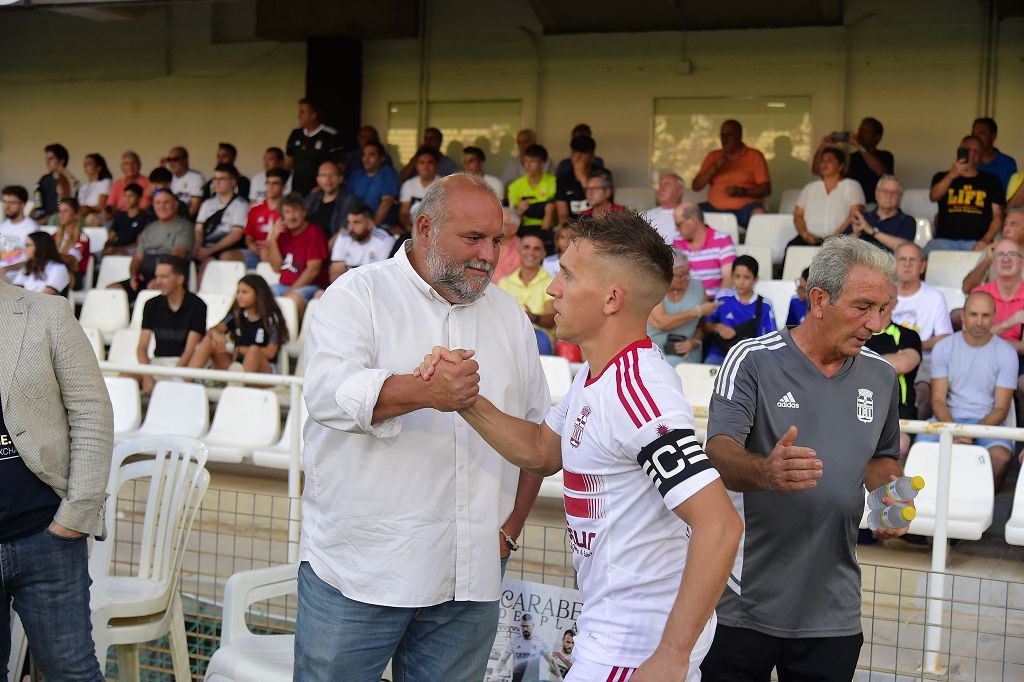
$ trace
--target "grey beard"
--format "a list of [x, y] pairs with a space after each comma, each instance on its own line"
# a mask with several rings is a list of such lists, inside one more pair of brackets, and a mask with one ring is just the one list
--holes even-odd
[[[438, 247], [438, 230], [432, 232], [430, 244], [426, 254], [426, 266], [433, 285], [446, 290], [455, 298], [457, 303], [466, 304], [474, 302], [482, 296], [493, 272], [493, 265], [484, 261], [469, 261], [465, 263], [458, 263], [446, 254], [442, 253]], [[487, 277], [483, 279], [482, 285], [473, 285], [465, 275], [465, 266], [481, 269], [487, 272]]]

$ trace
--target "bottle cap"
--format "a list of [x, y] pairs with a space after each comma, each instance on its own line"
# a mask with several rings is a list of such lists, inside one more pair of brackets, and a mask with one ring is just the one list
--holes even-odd
[[900, 512], [900, 514], [904, 520], [909, 522], [914, 520], [916, 516], [916, 509], [908, 505], [903, 507]]
[[922, 490], [925, 486], [925, 482], [922, 476], [914, 476], [911, 480], [911, 485], [914, 489], [918, 491]]

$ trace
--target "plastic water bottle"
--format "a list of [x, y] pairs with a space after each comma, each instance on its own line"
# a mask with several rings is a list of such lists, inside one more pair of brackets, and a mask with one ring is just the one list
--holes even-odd
[[884, 508], [883, 498], [888, 497], [897, 503], [907, 502], [915, 498], [925, 485], [924, 479], [919, 476], [903, 476], [878, 487], [867, 496], [867, 504], [870, 510], [878, 510]]
[[916, 517], [916, 510], [912, 506], [900, 504], [899, 504], [871, 511], [868, 515], [867, 520], [868, 527], [872, 530], [881, 530], [905, 528], [910, 525], [911, 521]]

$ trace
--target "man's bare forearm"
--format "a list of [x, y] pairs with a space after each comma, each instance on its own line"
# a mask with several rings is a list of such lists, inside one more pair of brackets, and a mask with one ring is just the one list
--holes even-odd
[[556, 439], [553, 449], [550, 443], [546, 444], [542, 436], [543, 424], [538, 424], [504, 414], [485, 398], [480, 396], [471, 408], [461, 411], [460, 414], [481, 437], [504, 458], [524, 470], [542, 476], [546, 476], [556, 472], [561, 468], [561, 458], [560, 445]]
[[372, 423], [377, 423], [421, 409], [429, 407], [423, 381], [410, 375], [393, 375], [386, 380], [382, 386], [372, 414]]
[[708, 441], [705, 447], [705, 451], [720, 474], [723, 482], [728, 489], [738, 492], [750, 492], [768, 489], [762, 465], [764, 457], [749, 452], [741, 445], [730, 437], [718, 435]]
[[969, 294], [975, 288], [983, 284], [992, 263], [991, 259], [986, 255], [964, 279], [962, 285], [962, 293]]

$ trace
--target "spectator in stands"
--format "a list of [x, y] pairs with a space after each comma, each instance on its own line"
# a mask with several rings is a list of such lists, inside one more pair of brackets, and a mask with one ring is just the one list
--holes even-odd
[[1001, 182], [1004, 190], [1008, 189], [1009, 181], [1012, 175], [1017, 172], [1017, 164], [1014, 158], [1001, 152], [994, 144], [998, 135], [998, 127], [994, 119], [987, 117], [974, 119], [971, 135], [977, 138], [981, 144], [981, 150], [977, 170], [995, 175]]
[[352, 171], [348, 183], [348, 189], [362, 203], [370, 207], [373, 214], [375, 224], [385, 229], [395, 226], [398, 222], [397, 213], [397, 199], [399, 187], [397, 173], [388, 161], [384, 146], [377, 140], [368, 141], [362, 148], [361, 166]]
[[[144, 198], [150, 205], [147, 212], [152, 219], [155, 215], [153, 208], [153, 198], [158, 192], [163, 191], [174, 194], [172, 187], [173, 174], [167, 168], [160, 166], [149, 173], [148, 180], [149, 183], [146, 191], [148, 196]], [[192, 218], [189, 214], [190, 204], [183, 202], [175, 195], [176, 201], [176, 214], [183, 218], [188, 219]]]
[[534, 144], [521, 151], [520, 160], [524, 173], [515, 179], [508, 187], [509, 206], [520, 216], [523, 228], [550, 230], [554, 223], [555, 210], [556, 178], [544, 170], [549, 160], [547, 151], [543, 146]]
[[68, 170], [69, 152], [62, 144], [51, 144], [44, 148], [45, 160], [47, 171], [38, 181], [35, 200], [36, 204], [32, 218], [41, 223], [45, 223], [52, 216], [56, 214], [59, 201], [64, 198], [77, 196], [79, 182]]
[[525, 311], [534, 328], [552, 337], [554, 326], [554, 314], [553, 297], [546, 291], [553, 278], [540, 266], [545, 254], [543, 240], [534, 231], [521, 235], [519, 245], [520, 267], [510, 275], [502, 279], [497, 286], [510, 294]]
[[237, 170], [232, 164], [217, 165], [212, 180], [215, 195], [203, 202], [196, 219], [194, 257], [199, 267], [199, 277], [202, 278], [206, 265], [213, 260], [244, 261], [243, 249], [245, 245], [244, 230], [247, 223], [249, 207], [247, 200], [237, 194], [236, 188]]
[[555, 210], [558, 222], [566, 222], [577, 218], [590, 207], [586, 199], [585, 186], [590, 172], [594, 166], [596, 144], [591, 136], [577, 136], [572, 139], [570, 144], [572, 151], [570, 158], [572, 166], [570, 171], [556, 176]]
[[[935, 421], [1000, 426], [1006, 420], [1017, 383], [1017, 355], [1010, 344], [992, 333], [996, 306], [989, 293], [979, 291], [969, 295], [964, 307], [964, 329], [936, 344], [932, 358], [931, 399]], [[987, 449], [991, 458], [995, 491], [1001, 489], [1013, 449], [1009, 440], [955, 436], [953, 442], [979, 445]], [[939, 441], [938, 435], [921, 434], [916, 437], [919, 442]]]
[[849, 157], [849, 164], [846, 177], [857, 182], [861, 187], [866, 203], [876, 203], [876, 187], [882, 175], [890, 175], [894, 173], [894, 157], [891, 152], [877, 149], [885, 130], [882, 123], [873, 117], [867, 117], [862, 120], [856, 132], [842, 132], [834, 131], [822, 139], [812, 162], [811, 173], [820, 176], [820, 162], [822, 153], [826, 148], [846, 146], [855, 150]]
[[293, 130], [288, 139], [285, 149], [285, 167], [292, 172], [292, 190], [305, 196], [316, 186], [319, 169], [325, 161], [342, 162], [341, 142], [336, 130], [321, 123], [319, 108], [306, 97], [298, 102], [298, 118], [299, 126]]
[[124, 207], [116, 213], [110, 223], [107, 240], [102, 251], [102, 255], [129, 255], [133, 252], [139, 236], [145, 226], [152, 218], [149, 214], [142, 211], [140, 207], [144, 192], [143, 188], [139, 184], [130, 183], [121, 190], [120, 205]]
[[[380, 164], [393, 168], [391, 160], [383, 149], [378, 130], [374, 126], [364, 125], [358, 131], [356, 137], [356, 145], [345, 153], [344, 160], [343, 175], [346, 182], [350, 184], [351, 178], [355, 172], [364, 167], [363, 157], [366, 145], [373, 143], [381, 146], [382, 160]], [[397, 179], [395, 185], [397, 186]]]
[[[520, 241], [518, 234], [521, 223], [521, 219], [517, 211], [508, 207], [503, 207], [503, 236], [499, 256], [494, 269], [491, 280], [495, 284], [499, 284], [500, 280], [514, 272], [520, 265], [519, 249]], [[547, 260], [547, 256], [542, 263], [542, 267]]]
[[415, 171], [416, 175], [403, 181], [400, 190], [399, 226], [391, 233], [402, 234], [409, 234], [415, 218], [415, 209], [428, 190], [439, 176], [438, 169], [440, 154], [435, 147], [424, 146], [419, 149], [415, 157]]
[[155, 289], [158, 285], [154, 281], [157, 263], [161, 257], [170, 256], [181, 259], [188, 259], [193, 252], [195, 240], [195, 232], [193, 224], [178, 214], [179, 201], [170, 190], [158, 189], [153, 198], [153, 207], [156, 219], [145, 226], [139, 237], [135, 251], [130, 262], [130, 279], [108, 285], [112, 288], [122, 287], [127, 293], [130, 301], [134, 301], [138, 291], [151, 286]]
[[348, 229], [338, 234], [331, 251], [331, 261], [329, 271], [329, 282], [333, 281], [350, 269], [387, 259], [396, 239], [385, 230], [375, 225], [370, 208], [362, 203], [351, 208], [347, 217]]
[[854, 213], [852, 222], [845, 234], [852, 234], [877, 246], [891, 252], [901, 244], [915, 239], [917, 227], [916, 219], [902, 212], [899, 206], [903, 191], [902, 183], [892, 175], [884, 175], [877, 183], [874, 189], [877, 200], [877, 208], [865, 213], [858, 212]]
[[[237, 169], [236, 161], [237, 157], [237, 149], [233, 144], [222, 142], [218, 144], [215, 166], [226, 165], [232, 165]], [[236, 185], [236, 193], [246, 200], [250, 193], [251, 187], [250, 180], [239, 172], [237, 176]], [[212, 177], [203, 187], [203, 192], [202, 196], [204, 201], [212, 197], [215, 191], [212, 187]]]
[[673, 277], [666, 296], [651, 312], [647, 326], [647, 333], [654, 344], [662, 348], [666, 361], [673, 366], [685, 363], [700, 363], [703, 331], [699, 323], [700, 318], [712, 314], [721, 303], [708, 301], [702, 283], [691, 275], [689, 260], [686, 254], [678, 249], [674, 249]]
[[64, 295], [71, 282], [70, 272], [60, 255], [53, 239], [47, 232], [39, 231], [29, 234], [26, 244], [24, 265], [16, 272], [11, 283], [30, 291], [49, 294]]
[[[515, 139], [518, 155], [510, 157], [501, 175], [501, 179], [505, 187], [509, 188], [511, 183], [526, 173], [524, 165], [524, 154], [527, 148], [538, 143], [536, 132], [531, 129], [523, 129], [518, 132]], [[544, 172], [554, 177], [555, 165], [550, 159], [546, 159], [543, 168]]]
[[333, 243], [335, 235], [347, 228], [347, 217], [351, 209], [358, 205], [358, 199], [341, 184], [343, 180], [340, 167], [333, 161], [326, 161], [321, 164], [317, 174], [317, 186], [305, 199], [306, 212], [310, 222], [320, 228], [324, 235]]
[[854, 215], [864, 210], [865, 199], [860, 184], [846, 177], [847, 163], [844, 152], [834, 147], [827, 147], [821, 151], [818, 167], [821, 178], [806, 185], [800, 193], [794, 213], [794, 222], [798, 235], [788, 245], [819, 245], [829, 236], [842, 234], [851, 224]]
[[81, 185], [78, 192], [78, 200], [86, 226], [100, 226], [104, 224], [104, 211], [112, 186], [112, 175], [103, 156], [97, 153], [86, 154], [83, 163], [83, 169], [88, 182]]
[[24, 250], [27, 244], [27, 239], [30, 234], [39, 230], [38, 224], [32, 219], [25, 216], [24, 211], [28, 196], [27, 190], [23, 187], [18, 185], [7, 185], [0, 192], [2, 199], [4, 220], [0, 225], [0, 276], [14, 269], [25, 260]]
[[786, 326], [795, 326], [802, 323], [807, 314], [807, 283], [809, 276], [809, 268], [805, 268], [795, 283], [796, 287], [796, 291], [790, 301], [786, 322]]
[[276, 272], [280, 273], [280, 281], [271, 288], [276, 296], [288, 297], [295, 301], [300, 317], [307, 302], [314, 297], [318, 289], [326, 287], [328, 283], [328, 249], [327, 240], [321, 228], [308, 222], [306, 206], [300, 194], [293, 192], [282, 200], [282, 219], [276, 222], [267, 245], [268, 261]]
[[64, 198], [60, 203], [57, 216], [58, 222], [57, 229], [53, 236], [59, 253], [63, 261], [73, 276], [72, 285], [74, 289], [78, 290], [82, 288], [87, 271], [90, 255], [90, 240], [83, 230], [82, 219], [78, 202], [72, 198]]
[[261, 275], [249, 274], [239, 279], [234, 303], [225, 317], [217, 324], [209, 329], [194, 351], [188, 366], [194, 368], [204, 368], [211, 362], [214, 369], [227, 370], [236, 362], [243, 372], [274, 373], [281, 348], [288, 342], [289, 336], [285, 320], [270, 288]]
[[149, 208], [149, 194], [145, 192], [149, 181], [147, 177], [141, 174], [141, 159], [135, 151], [127, 151], [122, 154], [120, 166], [123, 176], [113, 181], [107, 201], [107, 209], [111, 214], [126, 210], [123, 193], [128, 185], [135, 184], [142, 188], [144, 192], [139, 205], [142, 210]]
[[678, 236], [674, 243], [674, 247], [687, 254], [693, 276], [701, 282], [709, 300], [713, 300], [721, 288], [731, 288], [732, 264], [736, 257], [735, 249], [730, 236], [715, 230], [705, 224], [703, 211], [697, 204], [685, 202], [678, 205], [675, 211], [675, 219], [677, 224]]
[[666, 242], [671, 245], [678, 236], [675, 219], [675, 210], [682, 203], [685, 189], [685, 182], [680, 176], [674, 173], [666, 173], [660, 177], [656, 191], [656, 197], [657, 205], [645, 212], [643, 217], [665, 238]]
[[1024, 321], [1024, 284], [1021, 276], [1024, 269], [1024, 249], [1016, 242], [1009, 239], [1002, 239], [993, 244], [992, 255], [995, 277], [987, 283], [974, 288], [971, 293], [980, 291], [990, 294], [995, 304], [995, 314], [991, 331], [1013, 345], [1019, 354], [1024, 354], [1024, 342], [1022, 342], [1022, 325]]
[[921, 280], [927, 265], [921, 247], [911, 241], [898, 246], [895, 252], [898, 300], [891, 317], [893, 322], [918, 333], [922, 344], [922, 359], [916, 379], [916, 388], [919, 418], [924, 419], [931, 415], [931, 351], [940, 340], [953, 332], [946, 300], [942, 293]]
[[567, 228], [567, 224], [563, 223], [556, 226], [553, 231], [556, 252], [546, 257], [542, 263], [542, 267], [554, 278], [560, 270], [560, 258], [570, 246], [571, 242], [571, 234]]
[[501, 180], [494, 176], [486, 173], [485, 165], [486, 159], [486, 154], [480, 147], [472, 146], [468, 146], [463, 149], [463, 157], [462, 159], [464, 172], [474, 175], [483, 179], [492, 188], [500, 201], [505, 195], [505, 187]]
[[600, 217], [611, 212], [621, 212], [625, 207], [613, 202], [612, 198], [614, 194], [614, 185], [611, 172], [603, 168], [592, 168], [588, 176], [585, 191], [589, 208], [580, 215], [580, 219], [591, 219]]
[[444, 177], [458, 172], [458, 166], [453, 160], [442, 153], [443, 135], [439, 129], [431, 127], [425, 130], [421, 144], [415, 155], [402, 169], [399, 173], [399, 179], [403, 184], [417, 175], [421, 175], [419, 165], [421, 157], [421, 153], [424, 148], [430, 148], [436, 150], [436, 168], [435, 173], [437, 177]]
[[[994, 263], [992, 254], [994, 245], [986, 250], [984, 256], [970, 273], [964, 278], [962, 289], [965, 294], [969, 293], [977, 287], [989, 281], [990, 272]], [[1012, 207], [1007, 209], [1003, 225], [1002, 237], [1024, 246], [1024, 207]]]
[[[864, 346], [880, 355], [896, 370], [899, 395], [898, 415], [900, 419], [916, 420], [918, 416], [915, 382], [922, 359], [922, 345], [920, 337], [914, 330], [898, 325], [892, 321], [892, 311], [897, 301], [896, 289], [893, 285], [892, 304], [881, 311], [883, 330], [872, 335]], [[901, 466], [905, 461], [912, 442], [909, 434], [900, 432], [900, 460]]]
[[250, 205], [255, 206], [264, 201], [267, 195], [266, 185], [267, 175], [272, 169], [279, 169], [286, 170], [284, 192], [290, 192], [290, 175], [285, 168], [285, 157], [284, 152], [280, 147], [272, 146], [265, 151], [262, 158], [263, 170], [252, 177], [248, 194]]
[[[575, 125], [571, 132], [570, 147], [572, 151], [575, 151], [571, 144], [572, 140], [582, 137], [593, 138], [592, 130], [588, 124], [584, 123]], [[559, 161], [559, 162], [553, 173], [556, 177], [574, 172], [574, 165], [572, 159], [572, 153], [570, 156]], [[594, 156], [591, 163], [592, 167], [603, 168], [605, 163], [602, 158], [598, 156]]]
[[[188, 265], [186, 260], [173, 256], [161, 256], [157, 262], [154, 281], [162, 294], [146, 301], [143, 311], [140, 337], [136, 352], [139, 365], [154, 364], [169, 366], [187, 367], [197, 346], [205, 333], [207, 309], [205, 302], [186, 288]], [[151, 395], [155, 382], [151, 375], [142, 375], [139, 379], [144, 395]], [[155, 338], [154, 358], [149, 359], [150, 338]]]
[[171, 189], [181, 202], [187, 207], [188, 217], [193, 218], [197, 216], [203, 201], [203, 192], [204, 178], [200, 172], [190, 169], [188, 151], [183, 147], [172, 147], [167, 156], [162, 159], [160, 165], [165, 166], [172, 174]]
[[261, 261], [269, 261], [267, 254], [267, 242], [272, 232], [274, 223], [281, 219], [281, 204], [289, 173], [283, 168], [278, 167], [267, 170], [263, 182], [265, 197], [261, 203], [249, 209], [245, 231], [246, 250], [244, 252], [247, 268], [255, 269]]
[[930, 199], [938, 204], [935, 228], [935, 236], [926, 247], [925, 256], [933, 250], [983, 250], [990, 245], [1001, 228], [1004, 209], [1006, 203], [1003, 185], [996, 176], [979, 170], [979, 161], [981, 153], [981, 140], [971, 135], [964, 138], [949, 171], [936, 173], [932, 179]]
[[729, 349], [744, 339], [752, 338], [777, 330], [771, 303], [753, 291], [758, 277], [758, 262], [748, 254], [736, 258], [732, 263], [732, 289], [720, 291], [715, 302], [720, 305], [705, 318], [704, 325], [710, 344], [705, 363], [720, 365]]
[[700, 204], [703, 211], [726, 212], [735, 215], [740, 226], [746, 227], [752, 215], [766, 212], [763, 200], [771, 194], [771, 181], [766, 160], [761, 152], [744, 144], [742, 140], [742, 126], [737, 120], [726, 120], [720, 128], [721, 149], [712, 151], [706, 156], [697, 174], [691, 184], [692, 190], [699, 191], [710, 185], [707, 201]]

